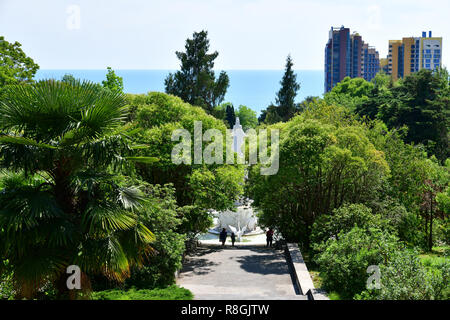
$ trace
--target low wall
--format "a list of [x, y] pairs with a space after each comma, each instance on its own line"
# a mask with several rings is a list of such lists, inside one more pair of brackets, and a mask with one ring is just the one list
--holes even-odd
[[314, 285], [303, 258], [299, 248], [297, 244], [292, 243], [288, 243], [286, 246], [286, 252], [288, 260], [292, 267], [293, 271], [293, 275], [301, 294], [307, 295], [309, 300], [330, 300], [326, 295], [314, 288]]

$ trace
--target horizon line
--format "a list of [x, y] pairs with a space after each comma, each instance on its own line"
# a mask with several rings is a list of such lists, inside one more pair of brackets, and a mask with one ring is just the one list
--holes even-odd
[[[93, 70], [91, 71], [103, 70], [107, 71], [107, 68], [89, 68], [85, 69], [73, 68], [41, 68], [36, 71], [42, 70], [63, 71], [88, 71]], [[119, 70], [128, 71], [179, 71], [179, 69], [136, 69], [132, 68], [128, 69], [124, 68], [118, 69], [111, 68], [115, 71], [121, 71]], [[285, 71], [285, 69], [218, 69], [214, 71], [218, 71], [222, 70], [226, 71]], [[295, 71], [325, 71], [322, 69], [292, 69]]]

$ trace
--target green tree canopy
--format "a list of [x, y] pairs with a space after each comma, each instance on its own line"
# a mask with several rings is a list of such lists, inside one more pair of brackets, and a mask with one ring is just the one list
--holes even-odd
[[[190, 133], [192, 141], [191, 148], [191, 155], [193, 155], [194, 145], [194, 121], [201, 121], [203, 134], [207, 129], [217, 129], [225, 136], [226, 127], [224, 122], [209, 115], [201, 107], [195, 107], [183, 102], [180, 98], [162, 93], [152, 92], [145, 95], [129, 95], [130, 107], [135, 110], [136, 117], [128, 124], [130, 133], [136, 138], [138, 142], [149, 147], [140, 151], [140, 155], [147, 156], [154, 154], [158, 155], [160, 161], [149, 164], [137, 164], [137, 174], [144, 180], [150, 183], [163, 185], [171, 182], [175, 188], [178, 205], [186, 209], [183, 214], [183, 222], [178, 231], [192, 236], [200, 232], [205, 232], [211, 225], [210, 209], [222, 210], [234, 208], [234, 202], [243, 192], [243, 185], [244, 171], [242, 167], [233, 165], [222, 165], [201, 163], [177, 164], [172, 163], [171, 154], [172, 150], [180, 141], [172, 141], [171, 137], [174, 130], [184, 128]], [[206, 141], [203, 145], [203, 150], [208, 145]], [[226, 153], [224, 148], [224, 157]]]
[[248, 191], [255, 204], [262, 212], [260, 221], [265, 225], [277, 227], [286, 239], [293, 241], [300, 241], [308, 247], [311, 228], [316, 218], [323, 214], [329, 214], [334, 208], [338, 208], [346, 202], [353, 203], [363, 203], [373, 198], [389, 172], [383, 153], [376, 149], [367, 136], [366, 129], [351, 120], [346, 119], [346, 110], [341, 107], [331, 107], [322, 103], [283, 124], [281, 123], [268, 127], [280, 130], [280, 160], [278, 174], [261, 178], [255, 165], [250, 171]]
[[114, 71], [111, 67], [107, 67], [107, 71], [106, 80], [102, 81], [102, 83], [103, 87], [115, 92], [123, 93], [123, 78], [116, 75]]
[[227, 123], [229, 128], [233, 128], [236, 122], [236, 116], [234, 107], [232, 104], [228, 103], [227, 105], [226, 103], [225, 114], [225, 119]]
[[10, 43], [2, 36], [0, 36], [0, 89], [6, 85], [12, 84], [16, 84], [19, 82], [25, 82], [29, 83], [33, 81], [34, 76], [39, 67], [33, 60], [24, 53], [19, 42]]
[[404, 138], [407, 143], [425, 144], [430, 154], [434, 154], [442, 162], [449, 157], [449, 146], [450, 106], [450, 79], [447, 69], [440, 70], [433, 72], [425, 69], [406, 77], [395, 85], [383, 90], [375, 90], [357, 106], [356, 111], [359, 115], [382, 120], [390, 129], [394, 128], [398, 129], [405, 126], [409, 129]]
[[246, 131], [251, 128], [255, 129], [258, 124], [258, 120], [256, 114], [256, 112], [248, 107], [243, 105], [240, 105], [238, 111], [236, 112], [236, 116], [239, 117], [241, 125], [242, 125], [244, 131]]
[[276, 103], [269, 105], [266, 109], [262, 111], [258, 120], [260, 123], [273, 124], [281, 121], [285, 122], [292, 118], [298, 110], [298, 107], [295, 103], [295, 98], [300, 87], [300, 85], [297, 81], [297, 76], [294, 72], [292, 59], [289, 54], [286, 60], [285, 72], [281, 81], [280, 80], [281, 87], [276, 96]]
[[368, 277], [367, 268], [373, 265], [379, 265], [388, 261], [402, 248], [401, 244], [395, 236], [389, 233], [373, 227], [365, 228], [360, 228], [356, 226], [347, 232], [341, 232], [338, 239], [329, 239], [324, 247], [326, 248], [316, 259], [319, 265], [320, 274], [326, 284], [327, 290], [339, 292], [344, 299], [352, 299], [355, 295], [360, 293], [365, 290]]
[[341, 81], [329, 92], [325, 94], [324, 99], [327, 103], [339, 105], [349, 108], [352, 112], [356, 107], [369, 99], [368, 97], [374, 88], [374, 84], [365, 80], [362, 78], [354, 78], [346, 77]]
[[176, 52], [177, 57], [181, 63], [181, 70], [173, 74], [169, 74], [165, 81], [165, 92], [171, 94], [178, 96], [186, 102], [204, 108], [208, 113], [212, 113], [213, 109], [223, 101], [229, 84], [229, 77], [223, 70], [217, 79], [214, 72], [214, 61], [218, 55], [218, 51], [208, 54], [209, 42], [207, 31], [195, 32], [192, 39], [186, 39], [185, 52]]
[[63, 82], [69, 83], [74, 82], [76, 81], [75, 77], [71, 74], [68, 73], [64, 75], [61, 79], [62, 83]]
[[300, 89], [300, 85], [297, 81], [297, 76], [294, 72], [292, 59], [289, 54], [286, 60], [285, 72], [282, 79], [280, 83], [281, 87], [277, 94], [276, 100], [276, 104], [278, 108], [278, 114], [282, 119], [283, 121], [287, 121], [293, 117], [296, 111], [295, 98], [299, 89]]

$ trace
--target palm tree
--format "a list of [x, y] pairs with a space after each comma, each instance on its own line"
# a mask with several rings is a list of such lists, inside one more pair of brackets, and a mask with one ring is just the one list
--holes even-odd
[[67, 277], [66, 268], [70, 265], [78, 265], [82, 272], [82, 284], [85, 290], [89, 290], [89, 275], [100, 274], [122, 282], [128, 275], [130, 266], [141, 264], [152, 250], [151, 246], [154, 236], [143, 223], [138, 210], [145, 201], [145, 195], [118, 173], [120, 169], [127, 167], [127, 160], [140, 161], [154, 161], [154, 158], [131, 157], [133, 148], [126, 137], [121, 132], [121, 126], [127, 114], [126, 101], [123, 94], [102, 89], [97, 85], [89, 82], [44, 80], [30, 85], [15, 85], [6, 88], [0, 106], [0, 166], [11, 172], [3, 181], [4, 190], [0, 192], [0, 254], [13, 266], [14, 282], [18, 298], [34, 298], [41, 287], [51, 284], [57, 290], [59, 298], [73, 298], [75, 294], [69, 294], [66, 283]]

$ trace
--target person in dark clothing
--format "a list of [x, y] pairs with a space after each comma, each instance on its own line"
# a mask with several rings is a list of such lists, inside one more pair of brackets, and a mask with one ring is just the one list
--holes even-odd
[[266, 240], [267, 244], [266, 247], [272, 247], [273, 237], [273, 235], [274, 233], [272, 228], [270, 228], [266, 233]]
[[226, 241], [227, 236], [227, 232], [225, 228], [223, 228], [223, 229], [220, 233], [219, 238], [222, 243], [222, 246], [224, 246]]
[[233, 231], [231, 234], [232, 247], [233, 246], [234, 248], [235, 240], [235, 235]]

